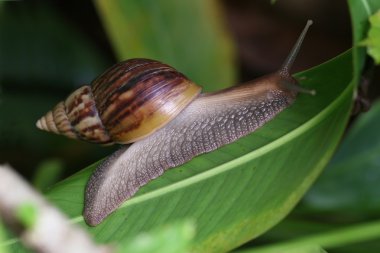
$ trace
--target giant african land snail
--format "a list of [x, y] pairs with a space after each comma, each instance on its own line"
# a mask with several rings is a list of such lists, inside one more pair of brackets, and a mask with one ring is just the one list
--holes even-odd
[[73, 92], [65, 101], [61, 102], [37, 122], [38, 128], [74, 138], [102, 144], [120, 143], [125, 144], [135, 142], [131, 145], [123, 147], [117, 151], [100, 164], [88, 182], [85, 197], [84, 218], [89, 225], [97, 225], [123, 202], [135, 194], [139, 187], [159, 176], [166, 170], [184, 163], [196, 156], [214, 150], [254, 131], [270, 120], [294, 101], [298, 92], [315, 93], [298, 86], [297, 81], [290, 76], [289, 71], [299, 50], [305, 35], [312, 22], [309, 20], [295, 45], [280, 70], [242, 85], [211, 93], [200, 93], [201, 88], [171, 67], [157, 61], [145, 59], [132, 59], [116, 64], [92, 82], [91, 86], [84, 86]]

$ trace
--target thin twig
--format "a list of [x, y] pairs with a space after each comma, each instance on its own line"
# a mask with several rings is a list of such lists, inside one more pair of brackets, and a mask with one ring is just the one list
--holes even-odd
[[[93, 253], [108, 253], [112, 252], [110, 247], [95, 245], [86, 232], [77, 226], [70, 224], [69, 219], [49, 203], [8, 166], [0, 166], [0, 215], [8, 226], [19, 235], [24, 244], [37, 252], [44, 253], [66, 253], [70, 252]], [[22, 216], [22, 209], [27, 210], [25, 220]]]

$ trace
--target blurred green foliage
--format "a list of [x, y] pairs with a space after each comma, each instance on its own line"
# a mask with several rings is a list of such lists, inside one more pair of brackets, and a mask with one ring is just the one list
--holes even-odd
[[17, 208], [15, 216], [25, 228], [26, 229], [32, 229], [36, 222], [38, 217], [38, 209], [36, 205], [34, 203], [30, 202], [25, 202]]
[[127, 253], [131, 252], [136, 253], [184, 253], [189, 252], [191, 241], [195, 234], [195, 226], [193, 222], [187, 221], [183, 221], [185, 222], [180, 222], [160, 228], [154, 230], [150, 232], [141, 233], [131, 240], [126, 241], [121, 243], [118, 247], [117, 253]]
[[155, 59], [171, 65], [194, 81], [202, 86], [205, 91], [216, 90], [236, 84], [234, 54], [231, 39], [223, 25], [220, 4], [215, 0], [195, 0], [189, 1], [167, 0], [145, 0], [135, 1], [113, 0], [94, 0], [96, 6], [119, 60], [138, 57]]
[[380, 101], [377, 101], [372, 107], [370, 111], [360, 116], [352, 126], [348, 133], [343, 140], [339, 149], [327, 168], [304, 199], [303, 203], [305, 208], [313, 209], [314, 213], [323, 212], [334, 212], [338, 215], [349, 216], [362, 216], [363, 219], [380, 213], [380, 190], [379, 186], [380, 178], [380, 137], [379, 133], [380, 125]]
[[375, 13], [376, 11], [380, 9], [380, 2], [377, 0], [364, 0], [360, 1], [356, 0], [347, 0], [349, 8], [352, 26], [352, 35], [353, 37], [352, 42], [354, 54], [353, 56], [354, 74], [354, 82], [359, 84], [360, 79], [363, 68], [365, 63], [366, 57], [366, 48], [359, 46], [361, 41], [363, 41], [367, 34], [370, 26], [369, 21], [369, 17]]
[[367, 46], [367, 51], [369, 55], [373, 58], [376, 63], [376, 64], [380, 64], [380, 10], [376, 12], [376, 13], [369, 17], [370, 27], [367, 38], [360, 43], [360, 45]]
[[[380, 220], [370, 222], [357, 225], [347, 226], [343, 228], [333, 229], [319, 233], [315, 233], [311, 235], [302, 235], [295, 239], [273, 243], [267, 246], [252, 248], [251, 249], [238, 251], [238, 253], [266, 253], [289, 252], [309, 252], [309, 250], [322, 250], [321, 247], [329, 249], [352, 244], [358, 242], [362, 243], [371, 240], [380, 238]], [[374, 247], [370, 249], [362, 246], [361, 251], [345, 251], [346, 249], [342, 251], [328, 250], [328, 252], [377, 252]]]
[[42, 162], [38, 165], [32, 179], [32, 185], [37, 189], [43, 192], [44, 191], [48, 189], [49, 187], [58, 182], [61, 177], [63, 173], [64, 165], [63, 167], [63, 162], [59, 159], [50, 159]]
[[[4, 242], [7, 237], [6, 234], [2, 219], [0, 217], [0, 253], [7, 253], [9, 252], [8, 249], [7, 245], [3, 245], [2, 242]], [[0, 11], [1, 9], [1, 3], [0, 5]]]
[[254, 249], [248, 250], [236, 251], [236, 253], [276, 253], [280, 252], [283, 253], [327, 253], [324, 249], [317, 245], [309, 244], [311, 245], [297, 245], [290, 247], [281, 247], [271, 250], [273, 251], [267, 250], [262, 251]]

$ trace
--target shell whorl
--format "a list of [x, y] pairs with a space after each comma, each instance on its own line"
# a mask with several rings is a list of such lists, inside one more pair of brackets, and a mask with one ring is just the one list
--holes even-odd
[[105, 144], [116, 143], [130, 143], [145, 137], [158, 130], [178, 115], [200, 93], [201, 88], [192, 82], [186, 77], [170, 66], [157, 61], [146, 59], [131, 59], [114, 65], [92, 82], [91, 86], [84, 86], [72, 93], [64, 102], [57, 105], [55, 109], [48, 113], [37, 122], [37, 127], [44, 130], [65, 135], [71, 138], [83, 139], [92, 142]]
[[151, 134], [159, 129], [179, 114], [200, 92], [201, 88], [189, 80], [182, 74], [173, 68], [167, 65], [157, 61], [146, 59], [131, 59], [115, 65], [93, 81], [92, 85], [94, 98], [102, 121], [114, 141], [120, 143], [128, 143], [136, 141]]
[[104, 127], [100, 119], [92, 94], [90, 86], [85, 85], [70, 94], [66, 100], [57, 104], [57, 105], [53, 110], [48, 112], [44, 117], [37, 121], [37, 127], [43, 130], [61, 134], [74, 139], [80, 139], [95, 143], [106, 144], [113, 143], [107, 131]]
[[44, 116], [39, 119], [36, 124], [37, 128], [50, 132], [56, 133], [57, 134], [61, 134], [73, 139], [78, 138], [76, 134], [73, 130], [71, 126], [71, 124], [67, 117], [65, 110], [65, 107], [63, 102], [61, 102], [56, 105], [54, 109], [50, 111]]

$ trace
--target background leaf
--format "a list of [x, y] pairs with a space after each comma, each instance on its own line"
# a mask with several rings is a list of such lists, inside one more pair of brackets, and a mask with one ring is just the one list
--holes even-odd
[[351, 214], [366, 213], [369, 215], [380, 212], [380, 190], [378, 186], [380, 179], [380, 138], [379, 134], [380, 124], [380, 101], [378, 101], [368, 113], [362, 115], [355, 123], [352, 127], [342, 143], [338, 151], [323, 174], [312, 189], [306, 196], [304, 203], [306, 207], [315, 209], [314, 212], [321, 211], [340, 211], [347, 215]]
[[50, 186], [58, 182], [59, 179], [63, 172], [63, 163], [61, 160], [57, 159], [49, 159], [51, 160], [46, 160], [41, 163], [37, 168], [34, 174], [34, 176], [32, 180], [32, 185], [37, 189], [41, 191], [45, 190]]
[[[3, 222], [0, 218], [0, 253], [6, 253], [10, 252], [8, 250], [8, 246], [3, 244], [3, 243], [7, 237], [6, 235], [5, 228], [3, 224]], [[1, 9], [1, 5], [0, 3], [0, 7]]]
[[191, 244], [191, 240], [194, 236], [195, 230], [194, 224], [189, 221], [185, 222], [179, 222], [175, 224], [165, 226], [154, 231], [150, 233], [143, 233], [138, 235], [131, 240], [121, 243], [118, 247], [117, 253], [131, 253], [129, 252], [138, 253], [184, 253], [188, 252]]
[[365, 48], [359, 46], [359, 44], [366, 36], [369, 26], [368, 20], [370, 16], [376, 12], [376, 10], [380, 9], [380, 4], [378, 0], [348, 0], [349, 9], [351, 14], [352, 27], [353, 35], [353, 53], [354, 75], [354, 79], [355, 83], [359, 83], [359, 80], [366, 56], [366, 52]]
[[366, 39], [359, 44], [366, 46], [367, 46], [367, 51], [369, 55], [373, 58], [376, 64], [380, 64], [380, 10], [373, 15], [369, 18], [370, 22], [370, 27], [368, 31], [368, 35]]
[[121, 60], [137, 57], [156, 59], [171, 65], [186, 75], [196, 83], [200, 84], [206, 90], [214, 90], [235, 84], [235, 71], [231, 41], [222, 27], [220, 7], [215, 0], [208, 1], [198, 0], [191, 1], [159, 0], [124, 1], [120, 0], [94, 0], [118, 57]]

